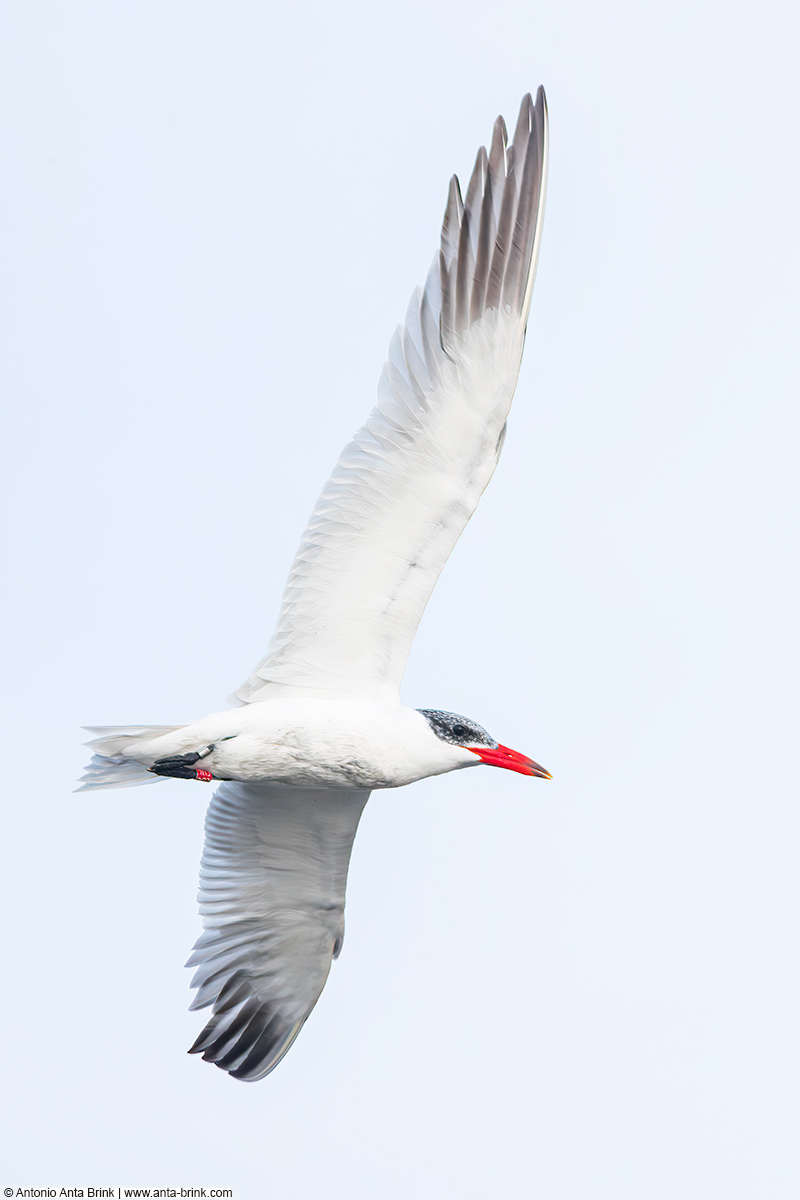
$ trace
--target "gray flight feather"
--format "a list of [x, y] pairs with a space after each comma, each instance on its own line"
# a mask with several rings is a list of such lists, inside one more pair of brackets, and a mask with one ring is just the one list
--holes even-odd
[[223, 783], [213, 797], [207, 815], [199, 897], [205, 930], [187, 964], [197, 968], [191, 985], [199, 990], [191, 1006], [195, 1009], [213, 1005], [212, 1017], [190, 1049], [241, 1080], [254, 1081], [269, 1073], [289, 1049], [322, 991], [332, 961], [343, 942], [345, 890], [349, 860], [358, 822], [370, 792], [364, 790], [308, 788], [270, 784]]

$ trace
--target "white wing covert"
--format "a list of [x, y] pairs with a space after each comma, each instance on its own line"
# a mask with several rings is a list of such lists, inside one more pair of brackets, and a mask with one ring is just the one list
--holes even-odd
[[370, 792], [363, 790], [327, 790], [268, 784], [223, 783], [214, 793], [207, 815], [199, 897], [205, 930], [187, 964], [198, 967], [191, 984], [199, 990], [190, 1008], [213, 1006], [213, 1015], [191, 1049], [239, 1079], [255, 1082], [270, 1072], [287, 1052], [319, 997], [344, 937], [344, 904], [348, 866], [357, 826]]
[[539, 89], [535, 107], [529, 95], [523, 100], [512, 145], [508, 145], [503, 118], [496, 120], [490, 151], [480, 149], [464, 200], [456, 177], [452, 177], [439, 248], [424, 288], [414, 292], [404, 324], [394, 335], [380, 384], [378, 406], [344, 451], [315, 508], [290, 573], [275, 634], [267, 655], [234, 696], [243, 703], [267, 698], [273, 685], [397, 693], [414, 633], [439, 574], [494, 471], [519, 370], [542, 229], [547, 161], [547, 115], [543, 89]]

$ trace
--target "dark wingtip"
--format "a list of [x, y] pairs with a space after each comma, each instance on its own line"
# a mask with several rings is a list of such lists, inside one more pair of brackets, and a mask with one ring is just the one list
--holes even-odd
[[192, 1055], [202, 1053], [203, 1049], [202, 1045], [200, 1044], [203, 1039], [203, 1034], [201, 1033], [192, 1045], [187, 1051], [187, 1054]]

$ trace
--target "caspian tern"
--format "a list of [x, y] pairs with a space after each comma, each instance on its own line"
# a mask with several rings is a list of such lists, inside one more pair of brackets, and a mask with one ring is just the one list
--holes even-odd
[[438, 251], [423, 289], [417, 289], [393, 339], [379, 387], [378, 405], [344, 451], [315, 508], [289, 575], [278, 623], [266, 656], [235, 694], [236, 707], [180, 726], [99, 727], [83, 786], [110, 788], [157, 782], [164, 777], [224, 781], [213, 796], [207, 813], [199, 897], [205, 930], [193, 949], [195, 1008], [212, 1006], [212, 1017], [191, 1049], [242, 1081], [262, 1079], [283, 1058], [315, 1005], [343, 940], [346, 877], [358, 821], [371, 792], [482, 763], [548, 779], [550, 775], [534, 761], [500, 744], [473, 720], [445, 711], [407, 708], [400, 702], [399, 687], [414, 634], [438, 576], [497, 465], [521, 360], [543, 223], [548, 143], [546, 101], [540, 87], [535, 106], [529, 94], [523, 100], [511, 146], [501, 117], [494, 126], [490, 150], [480, 149], [464, 200], [456, 176], [451, 181]]

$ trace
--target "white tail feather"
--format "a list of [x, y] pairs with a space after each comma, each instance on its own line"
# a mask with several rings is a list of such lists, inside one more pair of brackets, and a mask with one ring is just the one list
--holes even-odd
[[76, 791], [101, 788], [106, 789], [135, 786], [160, 782], [163, 777], [153, 774], [137, 761], [126, 757], [125, 750], [134, 743], [159, 737], [182, 727], [177, 726], [119, 726], [85, 727], [90, 732], [103, 735], [87, 743], [94, 752], [91, 760], [80, 780], [81, 786]]

